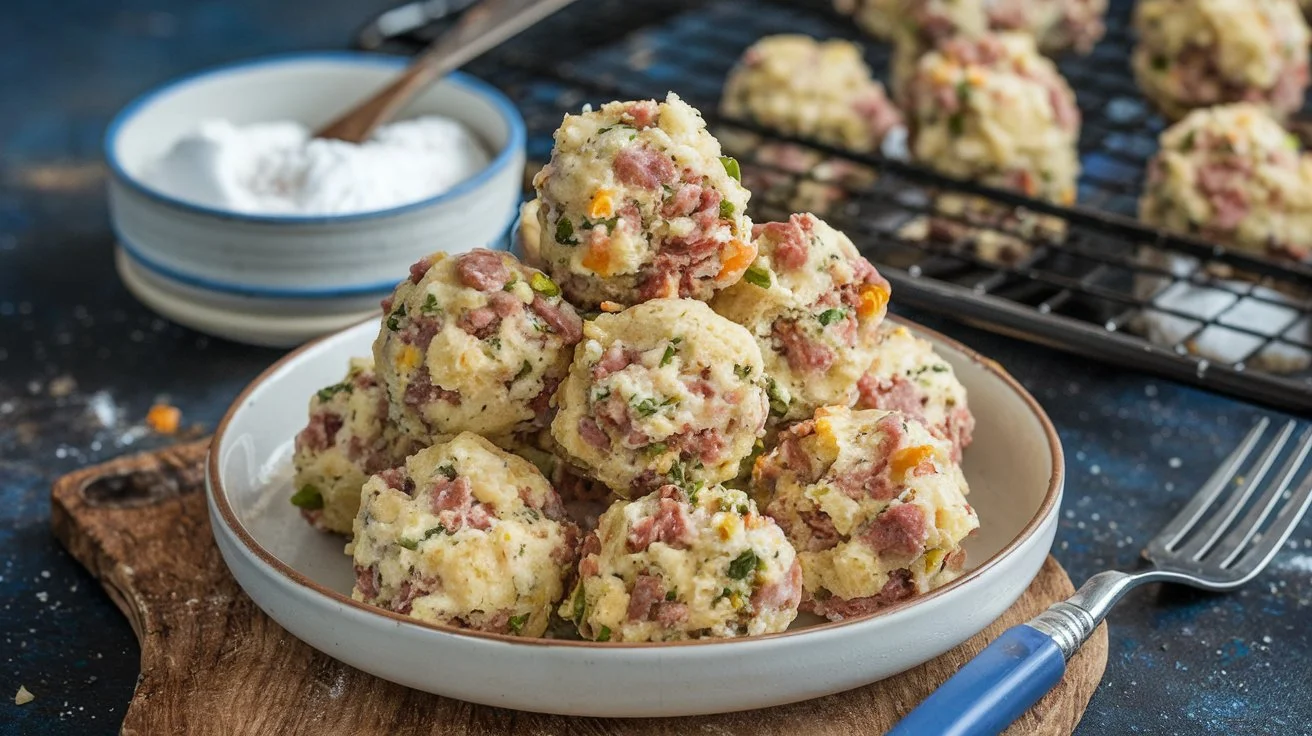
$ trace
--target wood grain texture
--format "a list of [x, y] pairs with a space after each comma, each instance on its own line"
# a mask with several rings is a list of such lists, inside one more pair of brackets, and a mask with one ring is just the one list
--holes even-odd
[[[359, 734], [420, 734], [542, 736], [562, 734], [673, 736], [685, 734], [850, 735], [882, 733], [1005, 628], [1023, 621], [1072, 592], [1071, 580], [1051, 557], [1032, 585], [1012, 609], [977, 637], [932, 662], [871, 686], [811, 701], [757, 711], [695, 718], [630, 720], [557, 717], [474, 705], [403, 688], [350, 668], [304, 645], [263, 614], [239, 588], [225, 566], [211, 535], [203, 490], [203, 461], [207, 446], [204, 441], [113, 461], [61, 478], [52, 490], [52, 525], [59, 540], [102, 584], [132, 623], [141, 644], [141, 676], [123, 724], [124, 734]], [[1102, 675], [1107, 659], [1107, 634], [1103, 626], [1070, 663], [1064, 681], [1006, 733], [1014, 735], [1064, 736], [1072, 732]]]

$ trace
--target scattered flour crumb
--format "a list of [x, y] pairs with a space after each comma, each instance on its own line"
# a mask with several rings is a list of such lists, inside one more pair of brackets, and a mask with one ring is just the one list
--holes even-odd
[[21, 706], [33, 701], [36, 697], [21, 684], [14, 698], [15, 704]]

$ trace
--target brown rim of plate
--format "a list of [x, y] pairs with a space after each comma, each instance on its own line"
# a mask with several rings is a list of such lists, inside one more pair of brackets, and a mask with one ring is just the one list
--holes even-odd
[[249, 394], [270, 376], [309, 349], [359, 325], [316, 339], [298, 348], [271, 365], [242, 390], [218, 424], [210, 445], [206, 467], [209, 493], [225, 524], [255, 557], [294, 583], [314, 591], [338, 603], [404, 624], [444, 633], [523, 645], [597, 648], [604, 649], [720, 645], [796, 636], [853, 625], [898, 612], [967, 585], [1014, 551], [1034, 534], [1056, 506], [1064, 475], [1064, 458], [1058, 434], [1038, 401], [997, 363], [960, 343], [910, 321], [890, 314], [889, 319], [955, 349], [999, 378], [1024, 400], [1047, 436], [1053, 470], [1048, 489], [1037, 512], [1015, 538], [977, 567], [942, 587], [877, 611], [839, 621], [830, 621], [791, 631], [736, 638], [710, 638], [670, 642], [600, 642], [515, 636], [467, 629], [424, 621], [359, 601], [318, 584], [283, 562], [257, 543], [235, 516], [219, 476], [216, 448], [220, 447], [229, 424], [237, 410], [244, 405]]

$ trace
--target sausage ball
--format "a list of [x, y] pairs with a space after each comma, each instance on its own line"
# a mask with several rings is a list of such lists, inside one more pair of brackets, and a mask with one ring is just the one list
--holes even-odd
[[1146, 96], [1170, 119], [1179, 119], [1193, 109], [1234, 102], [1249, 102], [1266, 107], [1278, 120], [1301, 108], [1309, 78], [1308, 63], [1309, 29], [1296, 0], [1141, 0], [1135, 7], [1134, 24], [1139, 38], [1131, 58], [1137, 82]]
[[995, 30], [1024, 32], [1034, 37], [1040, 50], [1046, 54], [1056, 54], [1067, 51], [1087, 54], [1104, 35], [1107, 0], [989, 0], [988, 14], [991, 28]]
[[934, 436], [951, 442], [951, 460], [960, 462], [963, 449], [971, 443], [975, 420], [968, 407], [966, 390], [957, 378], [951, 365], [936, 353], [929, 341], [917, 337], [905, 326], [884, 324], [880, 330], [875, 347], [875, 358], [868, 371], [858, 383], [859, 395], [855, 408], [898, 411], [924, 424]]
[[293, 458], [295, 491], [290, 501], [301, 509], [301, 515], [317, 529], [349, 535], [360, 504], [361, 488], [370, 475], [403, 462], [409, 452], [420, 448], [404, 438], [388, 420], [388, 403], [385, 391], [376, 378], [372, 359], [353, 358], [342, 381], [319, 390], [310, 400], [308, 425], [296, 435]]
[[811, 139], [848, 150], [863, 152], [878, 150], [889, 132], [902, 125], [901, 114], [888, 98], [881, 83], [874, 81], [857, 45], [842, 40], [818, 41], [808, 36], [788, 34], [762, 38], [746, 50], [728, 77], [721, 102], [721, 112], [724, 116], [751, 120], [760, 125], [788, 135]]
[[[953, 22], [953, 17], [972, 19], [966, 29], [984, 30], [978, 19], [981, 8], [988, 27], [997, 30], [1012, 30], [1025, 32], [1035, 37], [1041, 50], [1048, 55], [1070, 50], [1087, 54], [1105, 33], [1106, 0], [985, 0], [965, 3], [952, 14], [951, 4], [938, 6], [937, 13], [925, 15], [913, 22], [917, 28], [927, 25], [930, 33], [939, 33], [939, 40], [946, 35], [942, 29], [960, 24], [960, 20]], [[890, 40], [896, 39], [899, 32], [899, 19], [906, 16], [908, 5], [915, 9], [917, 3], [905, 0], [834, 0], [838, 11], [852, 15], [859, 26], [875, 37]]]
[[602, 515], [598, 528], [587, 536], [580, 551], [579, 576], [573, 592], [560, 607], [560, 615], [575, 622], [582, 637], [597, 641], [664, 641], [761, 635], [785, 630], [795, 618], [802, 593], [802, 570], [794, 550], [777, 525], [759, 512], [747, 495], [718, 485], [685, 490], [671, 484], [637, 500], [616, 502]]
[[1140, 202], [1140, 218], [1150, 225], [1199, 236], [1223, 245], [1255, 254], [1298, 260], [1307, 260], [1312, 243], [1312, 159], [1300, 152], [1298, 142], [1259, 106], [1238, 104], [1195, 111], [1160, 135], [1160, 150], [1150, 162], [1144, 192]]
[[1038, 55], [1033, 39], [1022, 34], [1008, 33], [947, 40], [920, 60], [909, 88], [908, 117], [912, 158], [945, 175], [1010, 190], [1063, 205], [1074, 203], [1079, 165], [1076, 147], [1081, 119], [1073, 92], [1050, 61]]
[[354, 522], [355, 537], [349, 551], [353, 555], [356, 579], [353, 598], [425, 621], [478, 630], [538, 637], [547, 629], [550, 613], [565, 594], [565, 583], [572, 571], [578, 538], [577, 528], [564, 518], [560, 498], [530, 462], [501, 450], [477, 435], [464, 432], [451, 441], [417, 452], [402, 466], [374, 475], [364, 486], [363, 500]]
[[966, 559], [960, 543], [979, 526], [977, 516], [965, 499], [968, 487], [959, 465], [953, 461], [951, 443], [934, 437], [922, 423], [902, 413], [829, 407], [820, 409], [813, 418], [784, 430], [776, 448], [758, 461], [752, 477], [758, 494], [772, 499], [765, 511], [783, 528], [802, 562], [804, 585], [802, 609], [835, 620], [862, 615], [936, 588], [958, 577]]
[[413, 265], [409, 276], [385, 302], [381, 329], [373, 347], [378, 374], [387, 389], [391, 415], [406, 434], [434, 442], [466, 430], [493, 437], [546, 425], [550, 418], [549, 400], [568, 369], [572, 347], [582, 338], [582, 321], [551, 279], [503, 252], [475, 250], [458, 255], [436, 254]]
[[851, 405], [857, 398], [857, 384], [874, 359], [877, 329], [885, 315], [891, 287], [845, 236], [811, 214], [795, 214], [786, 222], [769, 223], [758, 227], [757, 258], [739, 283], [718, 295], [711, 305], [716, 312], [750, 330], [764, 358], [772, 417], [785, 421], [807, 418], [820, 406], [831, 404]]
[[704, 302], [660, 299], [636, 306], [616, 314], [604, 314], [584, 325], [585, 339], [577, 346], [569, 374], [558, 395], [559, 411], [552, 424], [552, 435], [575, 465], [625, 498], [643, 494], [669, 482], [714, 484], [732, 478], [762, 432], [768, 413], [761, 352], [748, 330], [714, 313]]
[[920, 59], [943, 42], [951, 38], [974, 39], [983, 36], [988, 30], [989, 22], [986, 0], [899, 0], [894, 33], [895, 47], [891, 62], [892, 89], [906, 116], [911, 114], [905, 108], [909, 103], [915, 72]]
[[567, 297], [580, 307], [593, 308], [604, 302], [631, 305], [658, 298], [688, 297], [703, 300], [736, 281], [755, 255], [750, 246], [750, 221], [745, 214], [750, 193], [741, 186], [738, 162], [722, 156], [719, 143], [706, 129], [700, 113], [671, 93], [665, 101], [610, 102], [597, 110], [566, 116], [556, 134], [551, 160], [535, 177], [541, 231], [540, 252], [547, 271], [560, 283]]

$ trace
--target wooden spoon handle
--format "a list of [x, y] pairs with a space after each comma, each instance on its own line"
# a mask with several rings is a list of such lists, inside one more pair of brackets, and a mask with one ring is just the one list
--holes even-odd
[[317, 132], [314, 137], [334, 139], [357, 143], [365, 141], [375, 128], [389, 119], [419, 91], [438, 78], [461, 66], [573, 1], [569, 0], [484, 0], [467, 10], [456, 26], [435, 41], [394, 81]]

